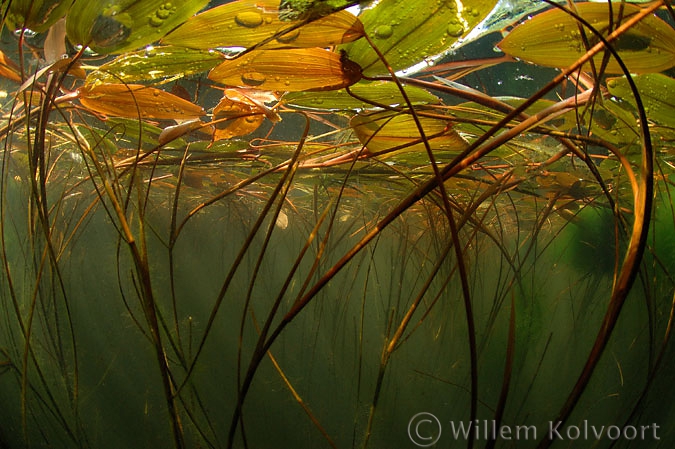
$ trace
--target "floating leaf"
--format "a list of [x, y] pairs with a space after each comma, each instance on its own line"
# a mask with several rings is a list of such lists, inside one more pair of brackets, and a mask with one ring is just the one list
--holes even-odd
[[632, 112], [626, 109], [624, 104], [619, 104], [612, 101], [605, 101], [600, 104], [596, 104], [592, 117], [592, 124], [591, 128], [592, 136], [609, 142], [617, 146], [624, 147], [632, 143], [637, 142], [640, 137], [640, 133], [636, 119]]
[[[649, 119], [659, 124], [667, 126], [675, 127], [675, 79], [662, 74], [646, 74], [633, 77]], [[607, 85], [611, 94], [627, 102], [636, 108], [636, 102], [627, 80], [624, 76], [624, 78], [613, 78], [607, 81]]]
[[0, 76], [4, 77], [11, 80], [19, 83], [22, 82], [20, 73], [19, 68], [13, 61], [6, 57], [6, 55], [0, 50]]
[[116, 83], [127, 82], [150, 81], [172, 77], [189, 75], [206, 71], [211, 69], [223, 61], [225, 57], [220, 53], [215, 51], [197, 50], [168, 46], [154, 47], [150, 46], [143, 50], [124, 54], [113, 60], [101, 66], [87, 77], [87, 83], [93, 83], [100, 81]]
[[75, 0], [67, 18], [67, 33], [71, 42], [88, 46], [98, 53], [120, 53], [126, 50], [135, 50], [158, 40], [168, 32], [182, 23], [206, 5], [209, 0], [118, 0], [114, 2], [107, 0]]
[[[355, 96], [349, 94], [346, 89], [323, 92], [296, 92], [287, 94], [283, 99], [284, 104], [300, 107], [322, 109], [345, 110], [352, 109], [371, 109], [375, 107], [372, 103], [389, 106], [405, 104], [405, 100], [402, 96], [397, 85], [393, 82], [387, 81], [380, 81], [376, 82], [362, 82], [352, 85], [349, 89]], [[440, 104], [440, 99], [422, 88], [406, 85], [405, 90], [409, 99], [414, 105], [427, 104]], [[365, 102], [359, 98], [366, 99], [370, 102]]]
[[[555, 9], [538, 15], [513, 29], [497, 46], [505, 53], [523, 60], [544, 66], [562, 68], [568, 67], [578, 60], [586, 51], [577, 21], [563, 11]], [[655, 15], [646, 17], [621, 36], [612, 44], [630, 71], [636, 73], [659, 72], [675, 66], [675, 30]], [[578, 14], [590, 23], [606, 37], [610, 34], [610, 16], [608, 3], [575, 3]], [[613, 5], [613, 24], [614, 28], [641, 10], [638, 6], [626, 4], [622, 7]], [[621, 68], [612, 56], [606, 68], [607, 73], [622, 73]], [[586, 28], [584, 32], [591, 46], [599, 42], [596, 36]], [[598, 67], [601, 62], [604, 52], [600, 52], [593, 60]]]
[[101, 84], [97, 85], [86, 85], [78, 89], [80, 103], [86, 108], [97, 113], [109, 116], [133, 118], [176, 119], [196, 118], [205, 115], [203, 108], [169, 93], [159, 89], [142, 85], [130, 84]]
[[346, 11], [342, 11], [301, 26], [301, 21], [288, 22], [279, 19], [279, 0], [239, 0], [210, 9], [193, 17], [162, 39], [163, 43], [200, 49], [207, 49], [219, 47], [252, 47], [264, 41], [270, 40], [264, 45], [264, 49], [277, 48], [326, 47], [355, 40], [363, 36], [363, 29], [358, 19], [352, 14]]
[[10, 0], [6, 19], [10, 27], [17, 29], [29, 29], [36, 32], [44, 32], [54, 23], [65, 15], [73, 0]]
[[231, 86], [254, 87], [265, 90], [287, 91], [292, 92], [296, 91], [331, 90], [343, 88], [358, 81], [361, 76], [359, 67], [339, 54], [319, 48], [308, 48], [304, 49], [258, 50], [249, 52], [238, 58], [229, 60], [214, 68], [209, 74], [209, 78], [217, 82]]
[[[387, 61], [395, 71], [405, 69], [426, 60], [432, 59], [445, 52], [460, 38], [465, 35], [493, 9], [498, 0], [469, 0], [462, 2], [458, 0], [418, 0], [412, 1], [390, 0], [381, 0], [373, 7], [362, 12], [359, 17], [368, 34], [384, 55]], [[368, 42], [363, 39], [342, 47], [353, 61], [360, 65], [368, 76], [388, 74], [388, 71]]]
[[[425, 152], [426, 148], [417, 126], [412, 116], [408, 114], [389, 111], [383, 111], [375, 113], [359, 114], [353, 117], [350, 124], [359, 140], [368, 150], [373, 155], [395, 151], [399, 152], [404, 151], [409, 152], [413, 151]], [[453, 129], [451, 121], [420, 116], [419, 117], [425, 136], [430, 146], [433, 150], [460, 152], [466, 148], [467, 142]]]

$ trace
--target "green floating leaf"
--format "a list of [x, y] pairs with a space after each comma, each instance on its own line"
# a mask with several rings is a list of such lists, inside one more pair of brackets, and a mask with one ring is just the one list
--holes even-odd
[[595, 109], [593, 113], [591, 131], [593, 137], [599, 138], [620, 147], [624, 147], [638, 141], [640, 134], [636, 119], [633, 113], [625, 108], [621, 105], [611, 101], [605, 101], [600, 104], [596, 104]]
[[67, 18], [67, 35], [74, 44], [86, 45], [96, 52], [104, 54], [119, 53], [130, 50], [135, 50], [156, 41], [185, 21], [205, 6], [209, 0], [176, 0], [172, 1], [160, 0], [75, 0]]
[[[513, 29], [497, 46], [508, 55], [536, 64], [549, 67], [564, 68], [573, 64], [587, 51], [577, 21], [562, 10], [554, 9], [538, 15]], [[659, 72], [675, 66], [675, 30], [655, 15], [646, 17], [618, 38], [613, 44], [619, 55], [630, 71], [634, 73], [644, 73]], [[608, 3], [579, 3], [574, 5], [579, 15], [591, 24], [606, 37], [610, 34], [610, 16]], [[614, 28], [640, 11], [638, 6], [626, 4], [621, 7], [614, 5], [612, 23]], [[607, 73], [623, 73], [615, 58], [610, 58], [606, 69]], [[591, 47], [600, 41], [590, 30], [584, 30]], [[603, 51], [593, 59], [597, 66], [601, 63], [603, 56]]]
[[[17, 29], [26, 28], [36, 32], [44, 32], [54, 23], [59, 19], [65, 15], [73, 0], [10, 0], [8, 3], [7, 15], [6, 20], [10, 27]], [[4, 7], [0, 12], [5, 13]]]
[[192, 74], [208, 71], [225, 60], [224, 56], [217, 51], [197, 50], [178, 47], [163, 46], [159, 47], [148, 47], [144, 50], [125, 54], [101, 66], [95, 71], [89, 74], [87, 78], [87, 83], [93, 83], [97, 81], [117, 83], [126, 83], [142, 81], [150, 81], [174, 77], [180, 77]]
[[364, 31], [358, 19], [351, 13], [344, 10], [301, 26], [301, 21], [282, 21], [279, 17], [279, 0], [240, 0], [215, 7], [193, 17], [162, 39], [162, 43], [201, 49], [221, 47], [251, 47], [267, 41], [261, 48], [283, 48], [326, 47], [355, 40], [363, 36]]
[[[332, 110], [362, 110], [375, 108], [374, 104], [390, 106], [403, 105], [405, 101], [395, 83], [388, 81], [380, 81], [378, 82], [362, 82], [352, 85], [349, 89], [355, 96], [351, 95], [344, 89], [321, 92], [295, 92], [287, 94], [283, 99], [284, 104], [291, 106], [315, 109]], [[406, 85], [405, 90], [409, 99], [414, 105], [429, 104], [439, 104], [441, 99], [421, 88]], [[361, 98], [368, 100], [368, 102], [364, 102]]]
[[[398, 153], [405, 152], [425, 152], [426, 148], [417, 126], [413, 118], [410, 114], [388, 111], [358, 114], [352, 118], [350, 124], [359, 140], [368, 150], [371, 155], [389, 155], [394, 152]], [[432, 150], [459, 152], [467, 148], [467, 143], [452, 127], [452, 121], [421, 116], [419, 118], [424, 134]]]
[[[380, 0], [373, 7], [362, 12], [359, 17], [368, 34], [385, 57], [387, 61], [395, 71], [406, 69], [444, 53], [460, 38], [464, 36], [492, 10], [498, 0], [469, 0], [462, 2], [458, 0]], [[387, 69], [369, 43], [362, 39], [353, 43], [340, 47], [348, 52], [349, 58], [361, 66], [367, 76], [388, 74]]]
[[[662, 74], [647, 74], [633, 77], [649, 119], [659, 124], [672, 127], [675, 127], [675, 79]], [[630, 88], [627, 80], [624, 76], [623, 78], [613, 78], [608, 80], [607, 85], [611, 94], [623, 100], [636, 108], [636, 101]]]

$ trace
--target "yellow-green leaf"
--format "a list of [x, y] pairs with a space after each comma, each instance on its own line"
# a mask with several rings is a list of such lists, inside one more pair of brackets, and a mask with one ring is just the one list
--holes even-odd
[[[465, 35], [493, 9], [498, 0], [427, 0], [380, 0], [373, 7], [362, 12], [359, 17], [369, 36], [385, 56], [387, 61], [395, 71], [405, 69], [444, 53], [460, 38]], [[341, 47], [346, 50], [350, 58], [364, 69], [364, 74], [369, 76], [388, 74], [388, 71], [368, 42], [363, 39]]]
[[254, 87], [264, 90], [289, 92], [340, 89], [356, 82], [361, 78], [360, 68], [350, 61], [336, 53], [319, 48], [306, 48], [304, 49], [256, 50], [235, 59], [229, 60], [214, 68], [209, 74], [209, 78], [217, 82], [231, 86]]
[[86, 85], [78, 89], [80, 103], [90, 111], [108, 116], [134, 118], [177, 119], [195, 118], [205, 115], [203, 108], [163, 90], [142, 85], [130, 84], [100, 84], [96, 85]]
[[301, 26], [302, 21], [282, 21], [279, 17], [279, 0], [239, 0], [215, 7], [193, 17], [162, 39], [163, 43], [200, 49], [207, 49], [219, 47], [251, 47], [269, 39], [263, 49], [279, 48], [325, 47], [355, 40], [363, 36], [363, 29], [357, 18], [347, 11], [341, 11]]
[[67, 17], [67, 34], [72, 43], [85, 45], [99, 53], [119, 53], [130, 50], [135, 50], [157, 41], [170, 31], [182, 23], [206, 5], [209, 0], [172, 0], [75, 0]]
[[[405, 100], [394, 82], [387, 81], [369, 82], [361, 82], [353, 85], [348, 89], [355, 95], [350, 95], [345, 89], [323, 92], [295, 92], [287, 94], [283, 99], [284, 104], [292, 106], [317, 109], [345, 110], [352, 109], [362, 110], [375, 108], [374, 104], [380, 105], [393, 106], [405, 104]], [[413, 86], [406, 86], [405, 90], [409, 100], [415, 105], [426, 104], [440, 104], [440, 99], [424, 89]]]
[[[675, 127], [675, 79], [662, 74], [647, 74], [633, 77], [637, 87], [644, 107], [647, 113], [648, 118], [656, 123], [667, 126]], [[636, 101], [630, 88], [627, 80], [624, 76], [623, 78], [613, 78], [608, 80], [607, 85], [611, 94], [636, 107]]]
[[144, 50], [124, 54], [113, 60], [101, 66], [95, 71], [89, 74], [87, 78], [87, 83], [94, 83], [98, 81], [117, 83], [127, 83], [141, 81], [150, 81], [172, 77], [188, 75], [207, 71], [224, 61], [224, 56], [216, 51], [196, 50], [169, 46], [153, 47], [149, 46]]
[[37, 32], [44, 32], [54, 23], [59, 19], [65, 15], [73, 0], [10, 0], [6, 19], [10, 26], [17, 29], [24, 28]]
[[[555, 9], [538, 15], [513, 29], [498, 45], [501, 50], [514, 57], [543, 66], [562, 68], [569, 67], [587, 51], [577, 21], [563, 11]], [[675, 30], [665, 22], [654, 15], [646, 17], [621, 36], [612, 44], [630, 71], [634, 73], [644, 73], [659, 72], [675, 66]], [[589, 22], [606, 37], [611, 33], [609, 7], [608, 3], [575, 3], [579, 15]], [[615, 4], [612, 8], [614, 28], [641, 10], [637, 5], [625, 4], [622, 8]], [[606, 68], [606, 73], [622, 73], [621, 68], [612, 56]], [[589, 30], [585, 28], [584, 32], [591, 46], [599, 42], [598, 38]], [[597, 66], [601, 63], [604, 52], [600, 52], [594, 59]]]
[[[368, 150], [370, 155], [380, 155], [395, 152], [424, 152], [426, 148], [419, 130], [413, 118], [410, 114], [387, 111], [381, 111], [375, 113], [359, 114], [353, 117], [350, 124], [359, 140]], [[432, 150], [460, 152], [467, 147], [467, 143], [452, 127], [451, 120], [423, 117], [419, 117], [424, 133], [424, 137], [428, 142]]]

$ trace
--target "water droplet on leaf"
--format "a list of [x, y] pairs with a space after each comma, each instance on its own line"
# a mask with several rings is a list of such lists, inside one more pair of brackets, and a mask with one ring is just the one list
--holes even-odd
[[249, 28], [253, 28], [257, 27], [263, 23], [263, 18], [261, 14], [257, 12], [251, 11], [241, 12], [235, 16], [235, 21], [238, 25]]
[[300, 33], [300, 29], [296, 29], [291, 31], [290, 31], [276, 38], [277, 41], [284, 44], [289, 43], [297, 39]]
[[446, 30], [449, 35], [453, 37], [459, 37], [464, 33], [464, 29], [462, 25], [458, 23], [453, 23], [455, 24], [450, 24]]
[[387, 25], [380, 25], [375, 31], [375, 37], [381, 39], [386, 39], [392, 36], [393, 32], [393, 28], [391, 26]]
[[243, 83], [249, 86], [259, 86], [263, 84], [266, 80], [266, 76], [260, 73], [256, 72], [248, 72], [241, 75], [241, 79]]

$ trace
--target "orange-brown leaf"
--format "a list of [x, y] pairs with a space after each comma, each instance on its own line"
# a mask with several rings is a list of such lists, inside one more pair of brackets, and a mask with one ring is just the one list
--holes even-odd
[[360, 67], [339, 54], [319, 48], [300, 49], [258, 50], [249, 52], [238, 58], [226, 61], [213, 69], [209, 74], [209, 78], [217, 82], [232, 86], [251, 87], [274, 91], [309, 91], [332, 90], [343, 88], [357, 82], [361, 77]]
[[199, 49], [207, 49], [219, 47], [251, 47], [269, 39], [264, 45], [264, 49], [283, 48], [326, 47], [352, 41], [363, 36], [364, 32], [362, 25], [354, 15], [343, 10], [298, 27], [302, 21], [282, 21], [279, 17], [279, 0], [239, 0], [212, 8], [193, 17], [162, 39], [163, 43]]
[[133, 118], [174, 119], [183, 119], [196, 118], [206, 114], [203, 108], [170, 93], [156, 88], [134, 84], [101, 84], [97, 85], [86, 85], [78, 89], [80, 103], [86, 108], [97, 113], [110, 116]]
[[265, 118], [266, 113], [264, 109], [244, 95], [240, 94], [234, 89], [227, 89], [224, 96], [219, 103], [213, 110], [214, 130], [213, 141], [227, 139], [248, 134], [254, 131], [261, 125]]
[[21, 83], [21, 78], [18, 66], [12, 61], [8, 58], [5, 55], [1, 50], [0, 53], [0, 76], [1, 76], [16, 82]]

